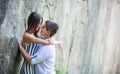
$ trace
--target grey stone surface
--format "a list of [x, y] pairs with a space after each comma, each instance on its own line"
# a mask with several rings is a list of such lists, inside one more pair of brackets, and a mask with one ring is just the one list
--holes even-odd
[[10, 37], [10, 38], [6, 36], [5, 36], [2, 34], [0, 34], [0, 43], [1, 41], [0, 48], [0, 74], [9, 74], [7, 73], [11, 74], [15, 74], [17, 68], [18, 62], [19, 60], [17, 56], [19, 55], [18, 52], [17, 38], [15, 37]]
[[120, 74], [120, 62], [119, 58], [120, 54], [120, 21], [119, 23], [120, 15], [120, 0], [1, 0], [0, 3], [0, 74], [15, 74], [15, 70], [17, 62], [16, 58], [18, 53], [17, 44], [17, 39], [21, 39], [24, 31], [25, 30], [25, 26], [26, 20], [31, 11], [35, 11], [42, 15], [45, 21], [46, 20], [48, 19], [56, 21], [60, 26], [58, 33], [55, 37], [56, 39], [61, 41], [63, 44], [64, 49], [62, 53], [57, 50], [56, 64], [55, 68], [66, 70], [68, 74]]
[[6, 7], [8, 2], [7, 0], [0, 0], [0, 27], [3, 22], [5, 15], [6, 11]]

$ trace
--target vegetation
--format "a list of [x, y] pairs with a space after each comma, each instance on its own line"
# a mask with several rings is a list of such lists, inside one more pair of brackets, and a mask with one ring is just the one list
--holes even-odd
[[56, 70], [56, 74], [65, 74], [65, 69], [63, 68], [56, 68], [55, 72]]

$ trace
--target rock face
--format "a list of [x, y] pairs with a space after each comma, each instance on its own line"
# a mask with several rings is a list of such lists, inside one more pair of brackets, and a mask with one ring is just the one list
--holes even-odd
[[63, 44], [64, 49], [62, 53], [61, 54], [58, 50], [57, 53], [56, 68], [65, 69], [67, 74], [120, 74], [120, 58], [119, 60], [120, 52], [120, 20], [119, 22], [120, 16], [120, 0], [0, 0], [0, 74], [16, 74], [16, 70], [18, 62], [18, 57], [17, 39], [21, 39], [26, 27], [25, 25], [28, 15], [33, 11], [35, 11], [41, 14], [44, 18], [46, 20], [48, 19], [53, 20], [60, 24], [60, 28], [58, 34], [55, 36], [57, 40], [60, 40]]

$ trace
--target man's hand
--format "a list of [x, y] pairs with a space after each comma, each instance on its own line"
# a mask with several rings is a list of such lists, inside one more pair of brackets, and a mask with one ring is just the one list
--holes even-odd
[[18, 41], [18, 45], [20, 49], [22, 45], [22, 41]]

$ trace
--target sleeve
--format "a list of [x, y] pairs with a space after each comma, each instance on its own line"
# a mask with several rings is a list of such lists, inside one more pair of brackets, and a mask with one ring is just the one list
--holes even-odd
[[51, 47], [47, 46], [42, 46], [44, 47], [40, 47], [38, 51], [37, 51], [35, 55], [31, 56], [33, 58], [31, 60], [31, 64], [36, 64], [41, 62], [50, 57], [51, 53]]

